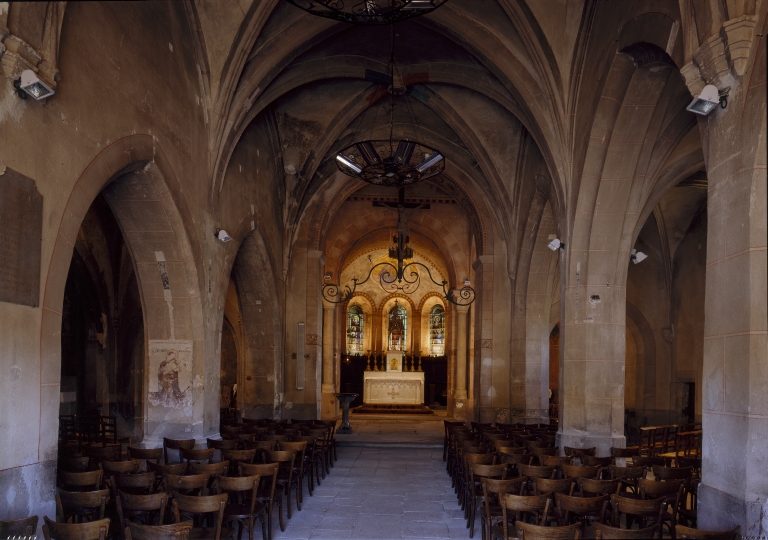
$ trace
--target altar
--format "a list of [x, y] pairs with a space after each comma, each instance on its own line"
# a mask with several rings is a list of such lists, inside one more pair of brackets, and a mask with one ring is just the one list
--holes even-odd
[[421, 372], [403, 371], [403, 353], [399, 351], [391, 351], [387, 354], [386, 371], [365, 371], [364, 376], [364, 390], [363, 403], [368, 404], [397, 404], [420, 405], [424, 403], [425, 374]]

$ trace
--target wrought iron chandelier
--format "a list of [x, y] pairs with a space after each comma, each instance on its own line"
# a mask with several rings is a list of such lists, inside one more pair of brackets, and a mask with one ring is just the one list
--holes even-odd
[[409, 232], [404, 204], [404, 191], [401, 187], [398, 208], [398, 221], [397, 230], [393, 237], [393, 242], [389, 249], [389, 258], [396, 259], [397, 265], [389, 261], [384, 261], [373, 265], [364, 279], [352, 278], [352, 284], [345, 286], [344, 290], [337, 284], [324, 284], [322, 291], [323, 298], [327, 301], [333, 303], [345, 303], [353, 297], [358, 286], [364, 284], [370, 280], [376, 269], [380, 269], [378, 277], [381, 288], [388, 293], [397, 293], [412, 294], [419, 288], [421, 277], [419, 269], [423, 269], [434, 284], [442, 288], [443, 297], [450, 303], [460, 306], [467, 306], [473, 303], [475, 299], [475, 291], [468, 283], [459, 289], [451, 287], [446, 280], [438, 281], [432, 276], [430, 268], [422, 263], [417, 261], [405, 262], [413, 257], [413, 250], [409, 245]]
[[391, 24], [432, 12], [448, 0], [286, 0], [290, 3], [311, 14], [353, 24], [366, 26]]

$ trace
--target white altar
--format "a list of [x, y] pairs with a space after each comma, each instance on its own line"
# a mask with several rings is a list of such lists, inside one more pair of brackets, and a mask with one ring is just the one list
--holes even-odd
[[364, 376], [364, 392], [363, 401], [367, 404], [397, 404], [420, 405], [424, 403], [424, 372], [403, 372], [403, 357], [402, 352], [389, 351], [387, 355], [386, 371], [365, 371]]

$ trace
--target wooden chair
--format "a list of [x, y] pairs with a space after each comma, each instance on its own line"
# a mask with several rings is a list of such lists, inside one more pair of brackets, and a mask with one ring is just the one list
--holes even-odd
[[563, 493], [555, 493], [555, 499], [557, 512], [561, 526], [570, 525], [575, 517], [581, 525], [583, 533], [585, 532], [589, 519], [593, 522], [602, 518], [604, 507], [609, 500], [610, 495], [605, 495], [593, 497], [575, 497], [567, 495]]
[[225, 449], [221, 451], [222, 461], [228, 461], [230, 466], [230, 472], [235, 473], [238, 469], [239, 462], [249, 463], [253, 463], [255, 458], [256, 453], [256, 449], [233, 450]]
[[[666, 504], [663, 499], [652, 499], [646, 500], [623, 497], [619, 495], [610, 495], [610, 502], [613, 512], [613, 527], [619, 527], [621, 522], [621, 515], [625, 514], [627, 528], [631, 528], [630, 516], [640, 520], [640, 528], [648, 528], [650, 519], [651, 525], [660, 525], [662, 517]], [[600, 521], [605, 523], [606, 516], [602, 516]]]
[[687, 488], [692, 477], [692, 467], [675, 467], [653, 466], [652, 468], [655, 479], [663, 481], [670, 480], [681, 480]]
[[241, 463], [239, 467], [239, 474], [242, 476], [260, 476], [260, 485], [257, 492], [257, 501], [265, 504], [266, 506], [268, 524], [267, 525], [269, 539], [273, 538], [272, 512], [275, 501], [278, 505], [278, 510], [281, 516], [280, 508], [282, 501], [282, 487], [277, 484], [279, 469], [279, 463], [259, 464], [247, 464]]
[[159, 463], [163, 455], [163, 449], [161, 448], [147, 449], [128, 446], [127, 450], [129, 459], [136, 459], [140, 460], [139, 470], [148, 470], [147, 462], [152, 460], [155, 464]]
[[193, 521], [184, 521], [179, 523], [164, 525], [149, 525], [134, 523], [129, 521], [123, 529], [125, 532], [126, 540], [189, 540], [193, 525]]
[[106, 478], [114, 475], [125, 474], [132, 474], [138, 472], [138, 468], [140, 464], [140, 460], [120, 461], [111, 461], [105, 460], [101, 462], [101, 467], [104, 472]]
[[120, 474], [110, 477], [110, 486], [113, 498], [116, 497], [118, 490], [131, 494], [148, 494], [153, 492], [157, 483], [157, 475], [153, 472], [148, 473], [126, 474]]
[[[554, 494], [555, 493], [560, 493], [570, 495], [572, 494], [574, 486], [574, 479], [570, 478], [560, 479], [536, 478], [534, 480], [535, 495], [540, 495], [546, 493]], [[552, 502], [554, 506], [554, 498]]]
[[543, 464], [543, 460], [544, 456], [556, 456], [558, 451], [557, 447], [534, 447], [528, 448], [531, 454], [539, 464]]
[[490, 465], [495, 463], [495, 455], [491, 453], [463, 453], [463, 465], [461, 469], [462, 474], [460, 481], [459, 502], [464, 514], [465, 519], [468, 519], [470, 511], [469, 509], [470, 487], [470, 479], [472, 467], [477, 464]]
[[255, 522], [257, 518], [261, 521], [263, 540], [267, 540], [267, 518], [266, 514], [267, 504], [258, 501], [258, 489], [261, 478], [257, 475], [252, 476], [236, 477], [220, 476], [218, 483], [218, 491], [229, 493], [229, 501], [223, 514], [226, 519], [238, 522], [238, 539], [241, 535], [244, 526], [248, 532], [248, 540], [253, 540]]
[[109, 529], [110, 521], [108, 518], [88, 523], [73, 524], [65, 523], [59, 523], [52, 521], [46, 516], [44, 518], [43, 533], [45, 540], [105, 540]]
[[506, 480], [507, 468], [506, 464], [487, 464], [477, 463], [470, 467], [466, 494], [467, 500], [465, 517], [468, 521], [469, 533], [469, 537], [473, 539], [474, 531], [474, 524], [477, 512], [478, 502], [484, 495], [482, 479]]
[[[163, 449], [164, 461], [165, 465], [170, 464], [169, 459], [169, 450], [193, 449], [195, 444], [195, 439], [184, 439], [182, 440], [165, 438], [164, 436], [163, 441]], [[183, 461], [179, 452], [179, 462]]]
[[600, 467], [596, 466], [586, 466], [564, 465], [560, 467], [564, 476], [570, 478], [597, 478], [600, 472]]
[[639, 446], [632, 446], [624, 448], [615, 447], [611, 447], [610, 454], [612, 458], [627, 458], [639, 455]]
[[[277, 478], [277, 485], [283, 489], [274, 495], [280, 494], [280, 499], [284, 493], [286, 497], [286, 511], [288, 519], [290, 519], [292, 512], [290, 495], [293, 483], [293, 472], [296, 456], [296, 452], [285, 450], [287, 451], [273, 451], [269, 452], [269, 458], [270, 462], [279, 464], [279, 470]], [[278, 509], [279, 519], [281, 526], [281, 531], [285, 531], [285, 523], [281, 509], [282, 504], [278, 504]]]
[[180, 523], [182, 517], [192, 519], [207, 516], [214, 519], [214, 528], [200, 527], [202, 528], [193, 527], [190, 533], [190, 540], [218, 540], [233, 537], [235, 529], [223, 527], [224, 514], [228, 499], [228, 494], [221, 494], [202, 496], [190, 496], [179, 494], [175, 495], [172, 501], [172, 506], [175, 523]]
[[654, 466], [664, 466], [665, 462], [663, 457], [656, 456], [652, 457], [646, 456], [636, 456], [632, 458], [632, 465], [636, 467], [644, 467], [649, 469]]
[[77, 472], [59, 471], [59, 486], [69, 491], [93, 491], [98, 490], [102, 487], [103, 477], [103, 471], [99, 469], [100, 470]]
[[36, 535], [38, 520], [38, 516], [31, 516], [27, 518], [16, 520], [10, 520], [0, 521], [0, 539], [10, 539], [14, 537], [32, 537]]
[[580, 457], [581, 463], [584, 466], [596, 466], [601, 468], [605, 468], [609, 466], [613, 463], [613, 457], [601, 457], [589, 456], [585, 455]]
[[217, 439], [206, 438], [207, 448], [211, 449], [224, 450], [233, 450], [237, 449], [237, 440], [228, 439], [216, 440]]
[[526, 496], [510, 494], [505, 494], [502, 498], [502, 524], [492, 528], [493, 538], [501, 537], [505, 540], [510, 538], [509, 524], [514, 520], [515, 524], [527, 520], [533, 519], [537, 523], [544, 523], [549, 513], [550, 505], [550, 494], [546, 494], [531, 496]]
[[648, 528], [640, 529], [621, 529], [597, 522], [594, 522], [591, 527], [596, 540], [644, 540], [657, 538], [659, 534], [659, 526], [655, 525]]
[[709, 540], [735, 540], [740, 529], [740, 525], [730, 530], [709, 531], [687, 527], [680, 525], [676, 526], [676, 537], [682, 539]]
[[304, 441], [294, 442], [284, 441], [278, 444], [280, 450], [285, 450], [294, 452], [296, 456], [293, 472], [292, 485], [295, 490], [296, 494], [297, 509], [301, 512], [301, 505], [303, 501], [303, 478], [305, 474], [304, 470], [306, 449], [308, 444]]
[[182, 460], [186, 461], [187, 465], [193, 462], [198, 463], [213, 463], [214, 453], [215, 455], [215, 449], [195, 449], [179, 448]]
[[203, 473], [201, 474], [188, 475], [180, 476], [166, 473], [163, 477], [163, 482], [165, 487], [165, 491], [170, 494], [181, 493], [185, 495], [204, 495], [207, 488], [209, 476], [208, 474]]
[[228, 474], [230, 470], [230, 461], [221, 461], [223, 462], [209, 464], [205, 463], [190, 463], [187, 471], [189, 475], [207, 474], [209, 478], [207, 484], [209, 490], [215, 488], [215, 483], [220, 476]]
[[169, 495], [163, 492], [141, 495], [135, 495], [123, 492], [118, 490], [116, 498], [116, 508], [121, 531], [125, 530], [129, 523], [128, 518], [135, 522], [139, 520], [145, 525], [152, 525], [155, 520], [155, 513], [157, 516], [157, 525], [163, 525], [169, 500]]
[[663, 512], [660, 523], [660, 530], [663, 534], [663, 527], [665, 523], [668, 524], [668, 531], [674, 539], [674, 532], [677, 521], [677, 515], [679, 510], [679, 506], [685, 492], [685, 480], [669, 480], [665, 481], [642, 479], [638, 479], [638, 486], [641, 499], [652, 499], [663, 498], [667, 505], [667, 509]]
[[637, 480], [646, 476], [646, 469], [643, 467], [618, 467], [614, 465], [609, 466], [610, 480], [618, 480], [620, 483], [620, 491], [630, 491], [636, 494], [637, 492]]
[[501, 498], [507, 493], [521, 495], [523, 486], [527, 478], [521, 477], [510, 479], [495, 479], [485, 477], [481, 478], [483, 494], [483, 502], [480, 508], [481, 522], [482, 540], [491, 540], [491, 529], [495, 525], [494, 520], [499, 524], [502, 517]]
[[74, 523], [90, 522], [104, 519], [105, 515], [106, 505], [109, 500], [109, 490], [104, 489], [95, 491], [85, 492], [72, 492], [61, 490], [56, 494], [57, 522], [65, 523], [72, 519]]
[[580, 538], [580, 525], [576, 524], [567, 526], [551, 527], [546, 527], [518, 521], [515, 525], [518, 540], [571, 540]]
[[603, 480], [580, 478], [578, 481], [579, 488], [582, 496], [587, 497], [602, 495], [618, 494], [620, 486], [618, 480]]
[[[267, 462], [267, 458], [268, 452], [275, 449], [276, 443], [272, 441], [266, 441], [256, 440], [258, 441], [246, 442], [244, 445], [245, 449], [251, 450], [255, 450], [254, 462], [265, 463]], [[319, 485], [320, 471], [318, 468], [317, 475]], [[321, 449], [317, 450], [321, 452]]]
[[[150, 461], [146, 461], [148, 472], [153, 472], [157, 475], [155, 486], [153, 490], [156, 491], [161, 488], [163, 485], [163, 478], [165, 474], [181, 475], [185, 475], [187, 471], [187, 465], [183, 463], [171, 464], [172, 465], [157, 464]], [[163, 486], [163, 492], [165, 490]]]
[[315, 437], [300, 435], [295, 437], [294, 438], [294, 442], [306, 442], [306, 448], [304, 454], [304, 462], [303, 471], [304, 475], [307, 479], [307, 483], [309, 495], [313, 497], [314, 487], [315, 468], [316, 466], [315, 460], [316, 452], [316, 447], [317, 442]]

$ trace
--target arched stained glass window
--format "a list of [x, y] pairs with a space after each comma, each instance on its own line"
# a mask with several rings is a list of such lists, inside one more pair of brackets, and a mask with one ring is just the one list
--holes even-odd
[[429, 340], [430, 354], [434, 356], [443, 356], [445, 353], [445, 309], [440, 305], [435, 305], [430, 312], [429, 333], [430, 331]]
[[347, 354], [362, 354], [364, 350], [364, 313], [360, 306], [354, 305], [349, 307], [347, 321]]
[[405, 351], [406, 347], [407, 325], [407, 312], [405, 307], [398, 305], [397, 300], [395, 304], [390, 310], [389, 315], [389, 337], [388, 344], [389, 350], [396, 350]]

